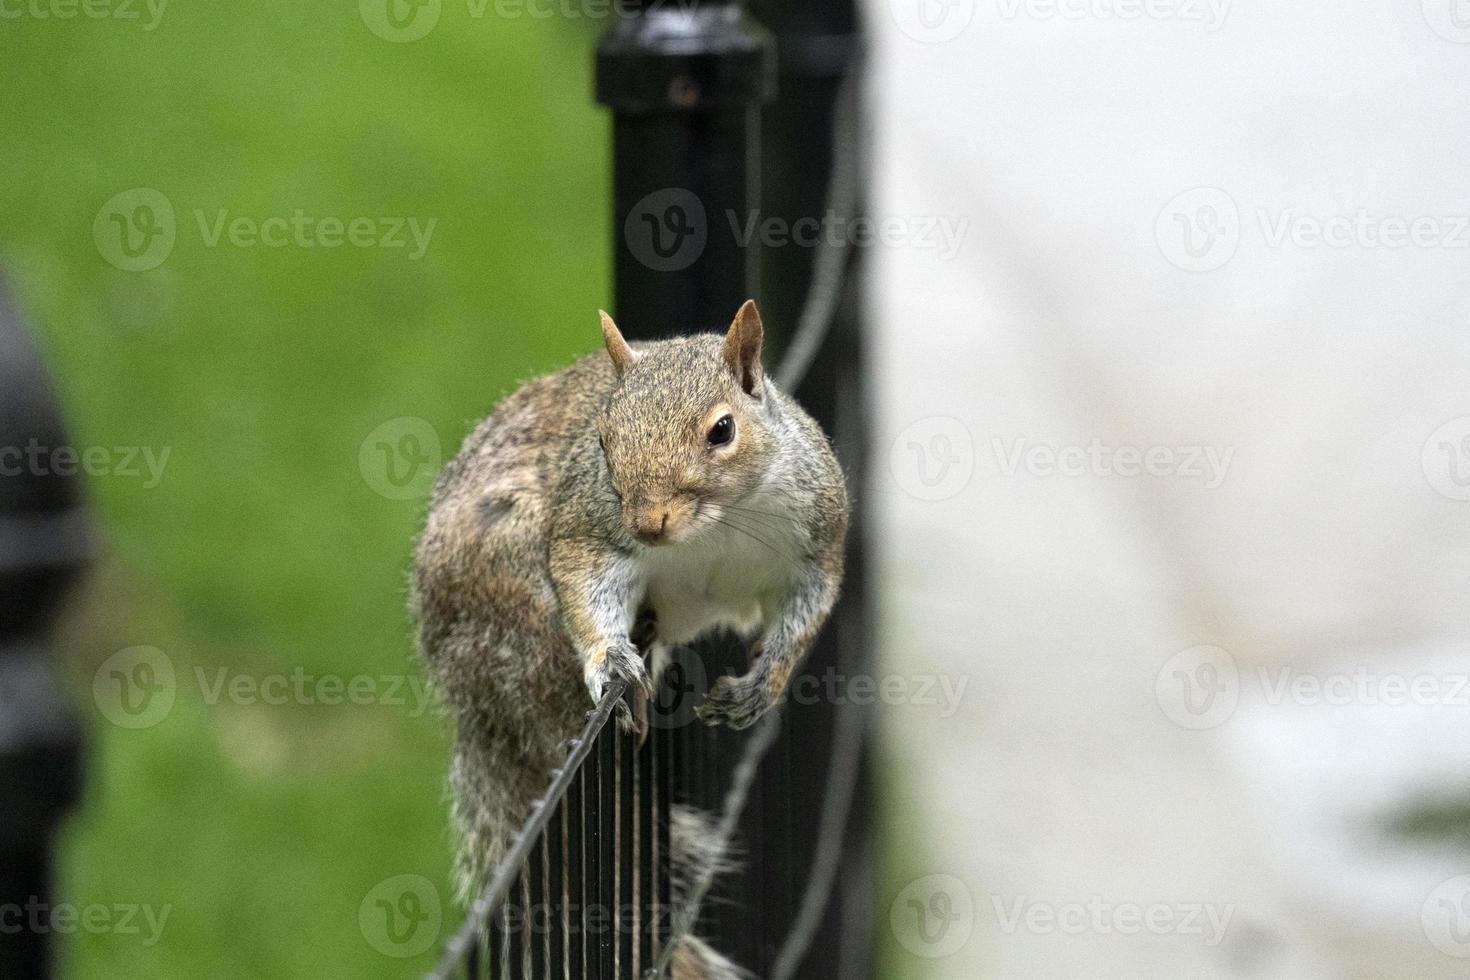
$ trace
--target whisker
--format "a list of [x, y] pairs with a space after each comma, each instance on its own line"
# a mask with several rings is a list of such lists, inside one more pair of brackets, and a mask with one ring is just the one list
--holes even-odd
[[737, 513], [743, 516], [759, 519], [757, 522], [773, 530], [784, 531], [799, 525], [795, 518], [790, 515], [755, 509], [741, 507], [734, 505], [721, 505], [721, 510]]
[[709, 513], [708, 518], [714, 522], [738, 532], [759, 543], [784, 560], [791, 564], [793, 568], [800, 570], [801, 566], [795, 557], [785, 552], [750, 529], [728, 519]]

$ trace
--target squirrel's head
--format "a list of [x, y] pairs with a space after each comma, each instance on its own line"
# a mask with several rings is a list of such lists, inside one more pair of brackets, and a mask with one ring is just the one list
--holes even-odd
[[773, 393], [766, 381], [761, 362], [763, 327], [753, 300], [741, 306], [724, 338], [710, 333], [630, 347], [606, 312], [601, 314], [604, 343], [618, 380], [596, 424], [614, 489], [621, 500], [623, 519], [630, 535], [648, 546], [681, 541], [723, 521], [726, 510], [758, 488], [778, 448], [771, 426]]

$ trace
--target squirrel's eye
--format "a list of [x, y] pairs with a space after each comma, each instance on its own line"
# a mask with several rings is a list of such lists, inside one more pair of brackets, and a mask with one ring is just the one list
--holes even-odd
[[733, 417], [727, 414], [720, 417], [711, 428], [707, 436], [708, 443], [712, 446], [722, 445], [731, 442], [735, 430]]

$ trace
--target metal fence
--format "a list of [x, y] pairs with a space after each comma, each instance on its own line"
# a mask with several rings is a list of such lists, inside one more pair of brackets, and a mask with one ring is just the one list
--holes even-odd
[[[726, 639], [677, 652], [650, 708], [650, 735], [642, 745], [607, 722], [620, 691], [610, 690], [593, 712], [509, 853], [447, 947], [433, 977], [628, 980], [662, 975], [671, 937], [689, 928], [735, 962], [766, 980], [852, 980], [871, 975], [866, 762], [862, 710], [828, 697], [773, 715], [749, 733], [707, 728], [691, 712], [715, 677], [745, 672], [746, 645]], [[860, 486], [864, 460], [863, 349], [851, 284], [860, 255], [844, 247], [762, 253], [759, 240], [738, 241], [728, 218], [853, 219], [858, 211], [856, 96], [850, 83], [859, 45], [852, 0], [755, 1], [769, 32], [749, 19], [738, 2], [624, 3], [598, 50], [597, 98], [613, 112], [614, 315], [630, 339], [653, 339], [665, 332], [724, 328], [739, 303], [753, 294], [761, 303], [772, 349], [785, 352], [777, 378], [829, 432], [849, 478]], [[672, 907], [669, 812], [677, 804], [722, 816], [739, 864], [685, 909]], [[867, 668], [861, 512], [852, 523], [845, 594], [793, 686], [808, 678], [843, 682]], [[639, 249], [626, 230], [640, 223], [698, 237], [700, 246], [686, 263]]]
[[605, 980], [637, 977], [652, 966], [666, 937], [670, 897], [668, 871], [670, 770], [672, 742], [667, 730], [656, 732], [639, 746], [635, 738], [607, 723], [626, 685], [611, 686], [576, 740], [492, 880], [445, 951], [435, 977], [492, 978], [569, 976]]

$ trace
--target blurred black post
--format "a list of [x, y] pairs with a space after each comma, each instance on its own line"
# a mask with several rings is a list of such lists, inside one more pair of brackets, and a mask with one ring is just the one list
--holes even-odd
[[20, 924], [20, 931], [0, 930], [0, 977], [46, 978], [53, 975], [50, 914], [53, 901], [51, 848], [59, 822], [77, 800], [80, 783], [81, 738], [78, 722], [47, 661], [45, 644], [65, 594], [90, 556], [89, 536], [72, 467], [63, 476], [50, 451], [68, 445], [41, 363], [8, 296], [0, 287], [0, 909], [8, 910], [6, 925]]

